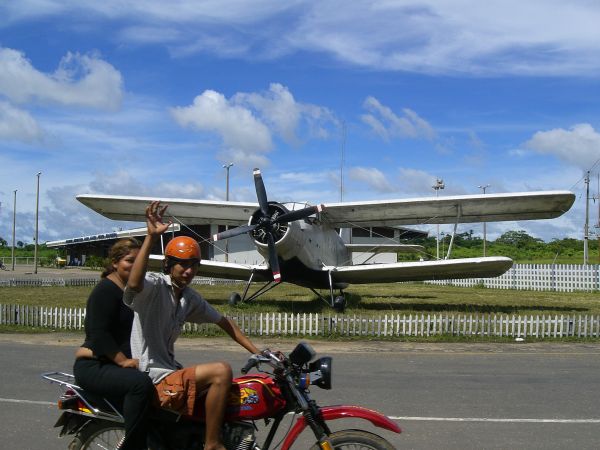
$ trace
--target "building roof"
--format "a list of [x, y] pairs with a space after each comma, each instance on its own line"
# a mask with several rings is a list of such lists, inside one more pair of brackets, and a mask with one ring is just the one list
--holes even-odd
[[[46, 246], [49, 248], [61, 247], [88, 242], [94, 242], [119, 239], [127, 237], [132, 237], [145, 236], [147, 233], [147, 227], [138, 228], [101, 234], [78, 237], [46, 242]], [[171, 224], [167, 232], [176, 232], [180, 231], [180, 224]]]

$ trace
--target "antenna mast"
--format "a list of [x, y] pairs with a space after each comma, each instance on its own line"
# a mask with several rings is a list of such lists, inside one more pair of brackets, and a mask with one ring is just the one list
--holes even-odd
[[346, 130], [346, 124], [344, 120], [342, 123], [342, 140], [341, 144], [340, 167], [340, 202], [343, 202], [343, 171], [345, 152]]

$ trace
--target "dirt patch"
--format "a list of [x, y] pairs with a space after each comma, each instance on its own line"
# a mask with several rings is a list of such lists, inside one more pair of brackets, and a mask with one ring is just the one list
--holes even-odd
[[[381, 341], [335, 341], [306, 339], [320, 354], [327, 353], [429, 353], [433, 354], [462, 353], [570, 353], [600, 354], [600, 349], [596, 343], [529, 343], [525, 342], [517, 343], [425, 343]], [[84, 339], [83, 333], [70, 333], [53, 332], [32, 334], [18, 333], [0, 333], [0, 344], [9, 342], [42, 346], [69, 346], [74, 348], [80, 345]], [[176, 348], [191, 349], [197, 348], [200, 340], [203, 348], [216, 349], [227, 351], [236, 351], [240, 349], [239, 345], [227, 337], [200, 337], [196, 338], [181, 338], [177, 341]], [[253, 342], [260, 348], [280, 349], [284, 351], [290, 351], [301, 339], [282, 339], [253, 337]]]

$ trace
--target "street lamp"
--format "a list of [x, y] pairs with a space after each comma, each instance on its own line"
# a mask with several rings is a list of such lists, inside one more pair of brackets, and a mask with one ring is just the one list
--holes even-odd
[[235, 164], [231, 163], [230, 163], [223, 165], [223, 168], [226, 169], [226, 201], [229, 201], [229, 174], [230, 168]]
[[37, 275], [38, 258], [37, 260], [38, 248], [38, 242], [39, 220], [38, 222], [39, 214], [39, 192], [40, 178], [41, 172], [37, 172], [37, 180], [36, 203], [35, 227], [35, 233], [34, 256], [34, 269], [33, 273]]
[[[485, 258], [486, 254], [486, 223], [484, 220], [483, 225], [483, 255]], [[478, 188], [482, 189], [484, 196], [486, 193], [486, 189], [491, 186], [488, 184], [484, 185], [479, 185]]]
[[[436, 193], [436, 199], [438, 198], [438, 194], [440, 189], [444, 189], [445, 187], [443, 180], [439, 178], [436, 178], [436, 184], [432, 186]], [[440, 236], [439, 228], [439, 224], [437, 224], [436, 227], [436, 259], [439, 259], [439, 234]]]
[[[231, 163], [230, 163], [223, 165], [223, 168], [226, 169], [226, 201], [229, 201], [229, 176], [230, 168], [235, 164]], [[225, 262], [228, 262], [228, 251], [229, 249], [228, 244], [228, 240], [225, 240]], [[228, 225], [226, 225], [225, 227], [226, 231], [228, 229]]]
[[13, 273], [15, 269], [15, 238], [16, 216], [16, 206], [17, 190], [14, 190], [13, 212], [13, 220], [12, 241], [12, 250], [11, 252], [12, 268]]

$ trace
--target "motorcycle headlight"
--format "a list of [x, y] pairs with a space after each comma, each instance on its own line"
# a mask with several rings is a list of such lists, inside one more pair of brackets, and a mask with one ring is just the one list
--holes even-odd
[[332, 385], [331, 380], [331, 373], [332, 357], [322, 357], [313, 362], [308, 366], [311, 376], [311, 384], [315, 385], [323, 389], [331, 389]]

